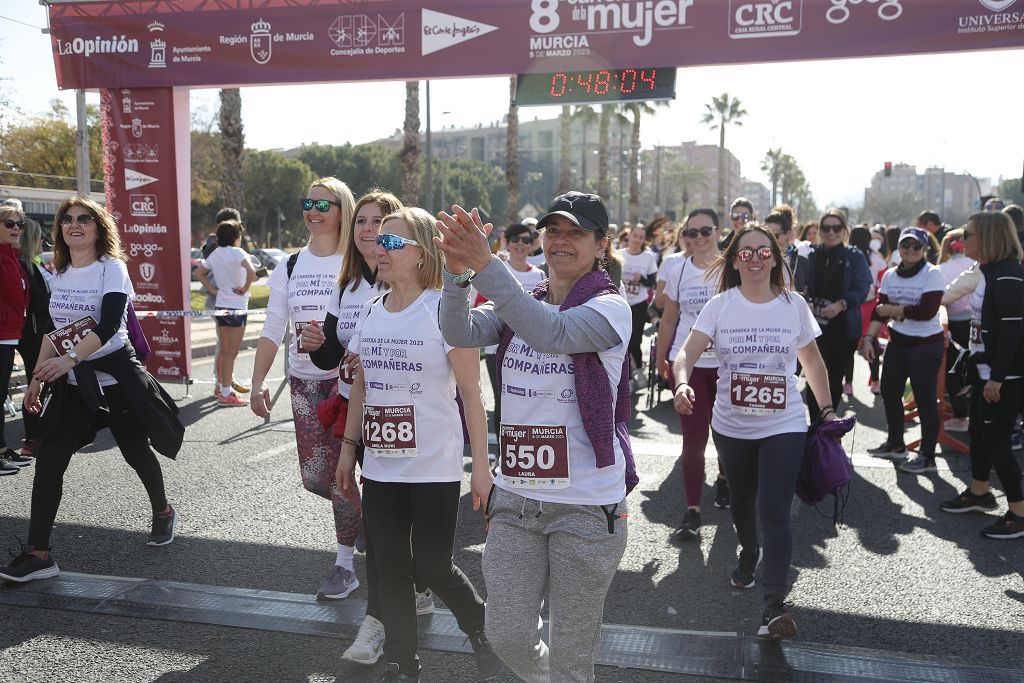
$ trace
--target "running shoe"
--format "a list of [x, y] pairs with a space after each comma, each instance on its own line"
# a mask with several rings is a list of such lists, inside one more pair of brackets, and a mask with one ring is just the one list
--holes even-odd
[[422, 593], [416, 593], [416, 615], [421, 616], [431, 614], [433, 613], [435, 608], [433, 594], [429, 588]]
[[398, 683], [404, 681], [410, 681], [414, 682], [418, 681], [418, 675], [410, 675], [401, 673], [399, 663], [388, 662], [386, 666], [384, 674], [378, 680], [382, 683]]
[[20, 471], [20, 467], [13, 464], [10, 457], [13, 452], [9, 449], [6, 450], [0, 453], [0, 476], [9, 476], [18, 474]]
[[747, 590], [753, 588], [756, 584], [754, 573], [763, 558], [763, 549], [758, 547], [756, 560], [752, 564], [749, 555], [745, 556], [743, 551], [741, 550], [737, 565], [732, 575], [731, 580], [732, 585], [736, 588]]
[[1022, 441], [1022, 432], [1018, 429], [1013, 432], [1011, 439], [1011, 446], [1012, 450], [1020, 450], [1024, 444], [1024, 441]]
[[955, 498], [942, 502], [939, 507], [943, 511], [951, 513], [964, 513], [974, 511], [981, 512], [985, 512], [994, 510], [998, 507], [994, 495], [989, 491], [980, 496], [973, 494], [968, 486], [965, 491]]
[[918, 456], [906, 461], [899, 466], [901, 471], [913, 474], [923, 474], [937, 471], [936, 463], [934, 458], [929, 458]]
[[173, 542], [178, 521], [178, 513], [171, 507], [169, 512], [154, 513], [153, 518], [151, 532], [147, 545], [155, 547], [164, 546], [168, 545]]
[[373, 665], [379, 660], [383, 653], [383, 646], [385, 639], [385, 630], [383, 625], [378, 619], [366, 614], [353, 642], [345, 651], [342, 656], [342, 660], [363, 665]]
[[853, 387], [851, 383], [848, 382], [843, 384], [842, 393], [847, 396], [853, 396]]
[[794, 638], [797, 634], [797, 629], [794, 618], [781, 601], [777, 601], [767, 606], [764, 611], [761, 625], [758, 632], [758, 636], [763, 639], [778, 640]]
[[1011, 511], [1007, 511], [999, 520], [992, 524], [981, 529], [981, 534], [989, 538], [998, 539], [1007, 539], [1024, 538], [1024, 517], [1019, 516]]
[[958, 418], [954, 417], [947, 420], [942, 424], [945, 431], [954, 432], [967, 432], [969, 428], [969, 423], [967, 418]]
[[906, 452], [906, 448], [904, 444], [894, 444], [886, 441], [878, 446], [867, 450], [868, 453], [876, 457], [889, 458], [895, 457], [900, 458], [905, 457]]
[[679, 526], [673, 533], [673, 537], [680, 540], [698, 540], [700, 536], [701, 516], [699, 511], [690, 507], [684, 514], [682, 521]]
[[338, 600], [346, 598], [360, 585], [358, 580], [353, 571], [338, 565], [334, 565], [331, 570], [328, 576], [319, 589], [317, 595], [317, 600]]
[[23, 583], [35, 580], [56, 577], [60, 572], [57, 563], [52, 559], [52, 555], [46, 559], [40, 558], [32, 553], [33, 547], [24, 547], [23, 552], [8, 565], [0, 570], [0, 578], [14, 582]]
[[481, 677], [485, 681], [495, 680], [501, 668], [501, 664], [500, 660], [493, 650], [486, 636], [483, 627], [481, 629], [469, 635], [468, 639], [474, 651], [476, 658], [477, 667]]
[[219, 405], [232, 406], [248, 406], [249, 402], [241, 399], [233, 391], [226, 397], [220, 394], [217, 397], [217, 402]]
[[232, 387], [235, 392], [243, 394], [250, 392], [250, 388], [243, 385], [237, 382], [233, 382]]
[[721, 509], [729, 509], [730, 505], [730, 492], [727, 479], [719, 478], [716, 481], [716, 491], [714, 503], [714, 507]]
[[869, 388], [870, 393], [876, 395], [880, 394], [880, 381], [871, 381]]

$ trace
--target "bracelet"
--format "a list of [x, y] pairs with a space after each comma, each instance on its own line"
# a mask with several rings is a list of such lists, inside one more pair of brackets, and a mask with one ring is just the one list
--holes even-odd
[[681, 382], [676, 385], [673, 391], [673, 397], [679, 389], [680, 387], [685, 386], [690, 386], [685, 382]]
[[836, 411], [830, 406], [829, 405], [826, 409], [820, 410], [819, 414], [822, 418], [823, 417], [831, 413], [831, 414], [835, 415]]
[[342, 438], [343, 443], [351, 445], [357, 447], [361, 445], [360, 441], [350, 438], [344, 435]]

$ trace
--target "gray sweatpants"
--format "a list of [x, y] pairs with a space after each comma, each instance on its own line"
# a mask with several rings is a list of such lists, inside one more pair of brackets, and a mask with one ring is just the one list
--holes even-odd
[[[600, 506], [544, 503], [495, 487], [492, 491], [489, 509], [489, 527], [482, 563], [487, 592], [486, 633], [495, 652], [522, 680], [532, 683], [593, 682], [605, 597], [626, 548], [627, 524], [625, 499], [614, 509], [613, 533], [609, 533], [609, 518]], [[550, 650], [541, 638], [539, 613], [546, 592], [549, 598]]]

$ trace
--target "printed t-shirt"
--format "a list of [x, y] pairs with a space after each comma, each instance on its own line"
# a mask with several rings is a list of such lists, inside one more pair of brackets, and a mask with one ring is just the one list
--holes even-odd
[[[679, 318], [668, 360], [674, 363], [701, 310], [715, 293], [717, 283], [705, 281], [707, 269], [698, 267], [688, 256], [675, 271], [672, 278], [666, 282], [665, 295], [679, 304]], [[694, 367], [717, 368], [719, 363], [712, 346], [705, 350], [697, 361]]]
[[[286, 260], [281, 261], [272, 272], [268, 282], [270, 290], [269, 310], [284, 320], [286, 326], [290, 326], [292, 336], [289, 346], [289, 375], [303, 379], [329, 379], [337, 376], [337, 369], [323, 370], [312, 363], [307, 352], [299, 352], [299, 332], [311, 320], [315, 320], [322, 326], [336, 283], [343, 257], [339, 254], [321, 257], [310, 252], [307, 247], [299, 252], [290, 278], [288, 277]], [[281, 337], [270, 340], [280, 343]]]
[[649, 249], [645, 249], [639, 254], [631, 254], [628, 248], [623, 248], [617, 251], [623, 260], [622, 281], [625, 288], [627, 303], [631, 306], [647, 301], [651, 288], [633, 280], [634, 275], [639, 274], [642, 278], [657, 273], [657, 255]]
[[[352, 283], [348, 284], [341, 292], [337, 285], [327, 305], [326, 312], [335, 316], [337, 320], [336, 333], [339, 342], [347, 349], [360, 321], [368, 309], [367, 304], [387, 291], [386, 285], [379, 280], [377, 285], [371, 284], [364, 278], [360, 276], [356, 290], [352, 292]], [[352, 378], [346, 375], [339, 375], [338, 392], [346, 399], [350, 398]]]
[[[531, 293], [537, 285], [548, 276], [540, 269], [528, 263], [528, 269], [525, 271], [519, 271], [514, 268], [507, 262], [502, 261], [504, 265], [520, 283], [526, 292]], [[487, 300], [480, 296], [471, 284], [470, 302], [475, 302], [481, 298], [480, 304]], [[495, 354], [498, 344], [484, 346], [484, 354], [491, 355]]]
[[711, 337], [720, 363], [716, 397], [711, 426], [721, 434], [739, 439], [756, 439], [782, 433], [806, 431], [808, 425], [796, 379], [797, 351], [813, 341], [821, 331], [804, 299], [795, 293], [783, 294], [766, 303], [751, 303], [734, 287], [713, 297], [700, 312], [693, 328]]
[[463, 477], [463, 432], [456, 397], [456, 380], [447, 355], [453, 348], [445, 343], [437, 322], [441, 290], [426, 290], [404, 310], [392, 314], [384, 306], [385, 296], [374, 302], [365, 314], [350, 341], [349, 348], [360, 355], [366, 388], [361, 436], [366, 447], [362, 473], [366, 478], [380, 482], [442, 482], [461, 481]]
[[[615, 464], [597, 469], [593, 448], [584, 428], [576, 397], [573, 360], [569, 354], [551, 354], [534, 351], [516, 334], [511, 339], [502, 364], [502, 424], [499, 431], [499, 459], [512, 458], [516, 465], [531, 467], [537, 476], [532, 478], [505, 476], [501, 467], [495, 479], [495, 485], [526, 497], [542, 501], [587, 505], [608, 505], [620, 502], [625, 494], [625, 463], [619, 440], [614, 437]], [[595, 298], [583, 305], [601, 312], [610, 322], [619, 336], [619, 344], [598, 354], [607, 377], [613, 399], [612, 413], [631, 330], [631, 313], [627, 304], [617, 293]], [[558, 305], [545, 304], [549, 309], [558, 310]]]
[[[926, 263], [924, 267], [912, 277], [900, 277], [893, 267], [884, 273], [879, 288], [879, 292], [886, 295], [890, 303], [898, 305], [914, 305], [920, 303], [922, 295], [927, 292], [945, 292], [945, 281], [938, 266]], [[938, 310], [930, 320], [889, 320], [890, 328], [904, 335], [918, 337], [927, 337], [942, 333], [942, 326], [939, 313]]]
[[[109, 293], [125, 293], [131, 301], [134, 292], [126, 266], [121, 260], [104, 257], [81, 269], [70, 266], [62, 273], [57, 273], [52, 281], [49, 312], [55, 326], [59, 329], [88, 316], [99, 322], [103, 295]], [[87, 358], [92, 360], [103, 357], [120, 349], [129, 343], [126, 323], [128, 315], [126, 311], [116, 332], [105, 344]], [[117, 383], [115, 379], [107, 373], [96, 371], [100, 386], [109, 386]], [[77, 384], [74, 369], [68, 375], [68, 383]]]
[[686, 257], [683, 252], [675, 252], [665, 257], [662, 261], [658, 272], [657, 281], [663, 281], [667, 284], [671, 279], [673, 275], [682, 264]]
[[217, 308], [237, 310], [244, 310], [248, 308], [249, 292], [239, 296], [232, 289], [236, 287], [243, 287], [246, 282], [246, 270], [241, 263], [249, 258], [245, 251], [236, 246], [220, 247], [216, 248], [203, 262], [204, 267], [213, 272], [218, 288], [215, 304]]

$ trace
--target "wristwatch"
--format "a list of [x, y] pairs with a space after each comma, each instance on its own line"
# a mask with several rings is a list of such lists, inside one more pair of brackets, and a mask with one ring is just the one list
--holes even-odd
[[463, 286], [472, 281], [476, 274], [471, 268], [461, 273], [455, 274], [450, 273], [444, 265], [442, 268], [442, 277], [444, 282], [447, 283], [459, 286]]
[[76, 352], [75, 351], [71, 351], [67, 353], [68, 357], [73, 360], [75, 365], [77, 366], [80, 362], [79, 358]]

